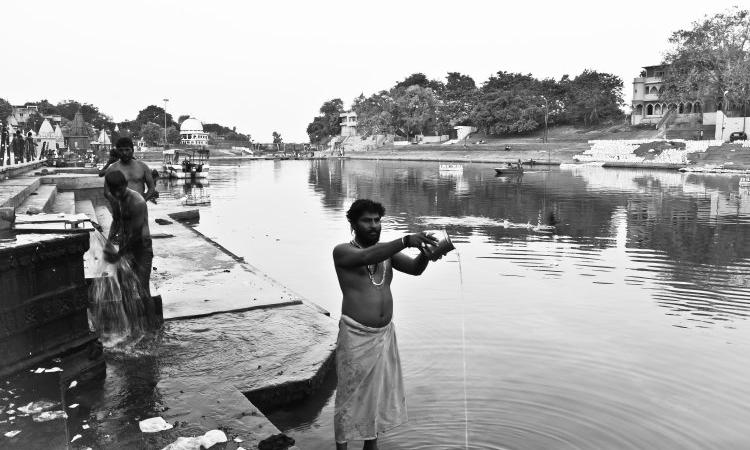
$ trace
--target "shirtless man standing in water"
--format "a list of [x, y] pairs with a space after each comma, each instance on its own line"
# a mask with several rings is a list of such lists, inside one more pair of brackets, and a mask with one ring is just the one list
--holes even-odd
[[[367, 199], [359, 199], [354, 202], [347, 213], [347, 218], [354, 233], [354, 240], [336, 246], [333, 251], [335, 269], [343, 295], [342, 316], [339, 325], [336, 359], [338, 381], [335, 402], [334, 430], [337, 450], [346, 450], [348, 440], [364, 440], [364, 449], [377, 449], [377, 435], [393, 428], [407, 421], [404, 390], [394, 326], [391, 321], [393, 313], [393, 300], [390, 287], [394, 269], [412, 275], [421, 275], [426, 268], [438, 239], [423, 232], [406, 235], [390, 242], [380, 243], [381, 218], [386, 212], [381, 204]], [[419, 248], [420, 254], [414, 258], [400, 252], [408, 247]]]

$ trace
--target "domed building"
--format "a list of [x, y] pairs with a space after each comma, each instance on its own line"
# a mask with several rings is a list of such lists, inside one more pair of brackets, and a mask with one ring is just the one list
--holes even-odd
[[200, 146], [205, 146], [208, 142], [208, 134], [203, 131], [202, 123], [198, 120], [192, 117], [183, 121], [180, 127], [181, 144], [185, 145]]

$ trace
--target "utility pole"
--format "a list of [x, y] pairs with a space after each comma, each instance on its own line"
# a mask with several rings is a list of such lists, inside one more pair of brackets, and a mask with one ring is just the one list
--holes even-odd
[[548, 144], [548, 101], [545, 96], [541, 96], [541, 97], [545, 102], [545, 108], [544, 125], [545, 123], [544, 136], [543, 141], [548, 150], [548, 165], [549, 167], [550, 159], [550, 149], [547, 144]]
[[163, 99], [164, 103], [164, 130], [165, 148], [166, 148], [168, 144], [167, 137], [167, 111], [166, 113], [167, 107], [167, 102], [169, 101], [168, 97]]

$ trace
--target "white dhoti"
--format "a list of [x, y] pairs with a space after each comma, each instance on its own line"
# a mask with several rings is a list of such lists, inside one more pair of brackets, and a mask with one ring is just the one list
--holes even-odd
[[351, 440], [369, 440], [377, 438], [378, 434], [399, 426], [407, 421], [407, 413], [402, 373], [395, 332], [395, 327], [392, 322], [381, 328], [367, 327], [343, 314], [340, 321], [336, 355], [336, 366], [338, 381], [335, 402], [334, 429], [336, 442], [341, 443]]

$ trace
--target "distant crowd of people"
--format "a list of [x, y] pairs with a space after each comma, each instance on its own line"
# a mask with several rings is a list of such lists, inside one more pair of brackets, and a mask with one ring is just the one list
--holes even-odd
[[11, 163], [15, 164], [37, 160], [36, 151], [37, 144], [35, 143], [31, 132], [28, 132], [25, 139], [20, 129], [16, 131], [13, 136], [9, 131], [7, 125], [2, 124], [2, 132], [0, 140], [0, 166], [10, 165]]

